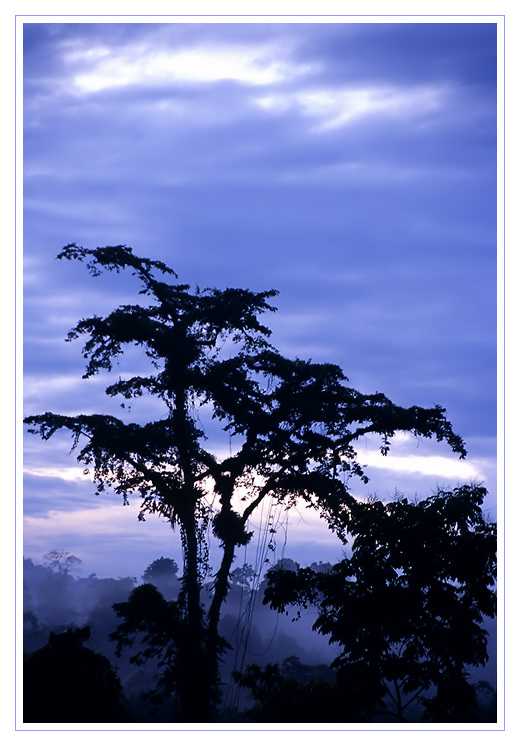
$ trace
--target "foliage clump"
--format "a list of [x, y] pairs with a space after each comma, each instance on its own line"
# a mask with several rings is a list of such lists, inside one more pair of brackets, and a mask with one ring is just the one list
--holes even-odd
[[467, 668], [484, 665], [488, 658], [485, 619], [496, 616], [496, 525], [485, 520], [481, 507], [486, 491], [484, 487], [464, 485], [450, 492], [440, 491], [433, 496], [415, 503], [402, 499], [384, 504], [380, 501], [359, 502], [353, 507], [349, 530], [353, 537], [352, 554], [324, 573], [309, 568], [270, 571], [264, 601], [278, 611], [312, 606], [319, 612], [313, 627], [340, 647], [341, 652], [332, 664], [337, 672], [338, 685], [362, 720], [382, 712], [399, 720], [406, 720], [406, 712], [420, 704], [423, 718], [431, 721], [462, 722], [473, 717], [476, 703], [475, 688], [467, 681]]

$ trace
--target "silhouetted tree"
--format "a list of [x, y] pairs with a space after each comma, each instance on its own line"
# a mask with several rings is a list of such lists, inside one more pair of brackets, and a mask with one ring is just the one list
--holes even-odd
[[177, 594], [179, 589], [179, 578], [177, 577], [178, 565], [173, 559], [161, 557], [152, 562], [146, 569], [143, 575], [144, 584], [151, 583], [169, 600], [173, 599]]
[[61, 634], [51, 633], [47, 645], [28, 656], [24, 662], [23, 717], [25, 723], [95, 723], [132, 722], [122, 695], [122, 687], [117, 674], [108, 659], [83, 646], [90, 636], [89, 627], [68, 630]]
[[462, 486], [451, 492], [441, 491], [429, 498], [413, 504], [403, 499], [385, 504], [376, 500], [352, 506], [348, 531], [353, 535], [352, 556], [343, 560], [326, 573], [303, 567], [296, 571], [280, 569], [269, 571], [264, 603], [282, 612], [290, 606], [302, 607], [313, 606], [319, 611], [314, 628], [342, 647], [333, 665], [338, 671], [338, 683], [352, 717], [352, 706], [360, 720], [369, 719], [379, 712], [406, 721], [405, 711], [414, 703], [421, 703], [426, 721], [465, 722], [476, 718], [476, 691], [467, 679], [467, 667], [483, 665], [487, 659], [487, 633], [483, 625], [484, 617], [494, 617], [496, 612], [496, 526], [484, 519], [481, 508], [486, 490], [479, 486]]
[[[129, 270], [140, 281], [141, 295], [151, 298], [151, 305], [122, 305], [104, 318], [97, 316], [81, 320], [69, 333], [68, 340], [88, 335], [83, 350], [87, 363], [85, 379], [111, 368], [128, 344], [142, 347], [152, 365], [149, 373], [121, 378], [106, 389], [106, 394], [129, 400], [143, 396], [156, 397], [164, 407], [164, 416], [143, 425], [104, 414], [67, 416], [48, 412], [25, 419], [31, 430], [46, 440], [62, 427], [71, 431], [79, 461], [93, 469], [98, 491], [110, 487], [126, 501], [133, 492], [141, 497], [140, 520], [155, 512], [180, 529], [184, 564], [179, 602], [189, 626], [184, 644], [193, 664], [179, 684], [185, 720], [198, 721], [211, 720], [212, 687], [218, 683], [218, 625], [236, 549], [250, 542], [249, 517], [268, 496], [290, 508], [299, 498], [318, 509], [332, 530], [344, 539], [354, 501], [345, 483], [353, 475], [367, 481], [354, 447], [358, 439], [371, 433], [381, 435], [381, 452], [386, 454], [396, 430], [445, 441], [463, 457], [465, 446], [446, 420], [441, 406], [400, 408], [382, 394], [364, 395], [347, 386], [345, 376], [338, 366], [284, 358], [267, 342], [271, 331], [258, 320], [263, 312], [275, 310], [268, 302], [277, 291], [256, 292], [240, 289], [194, 289], [172, 281], [178, 276], [162, 262], [136, 257], [127, 246], [86, 249], [70, 244], [59, 254], [59, 258], [84, 261], [93, 277], [105, 270]], [[201, 590], [207, 569], [207, 529], [209, 524], [222, 549], [222, 560], [214, 577], [212, 602], [205, 611], [201, 604]], [[204, 423], [209, 416], [220, 423], [232, 448], [228, 457], [218, 457], [206, 443], [208, 437]]]
[[234, 679], [242, 688], [249, 689], [256, 704], [245, 713], [246, 717], [254, 722], [273, 723], [297, 723], [334, 722], [340, 707], [340, 699], [343, 700], [343, 711], [345, 712], [344, 698], [327, 678], [330, 671], [326, 666], [305, 666], [294, 655], [279, 664], [268, 664], [263, 667], [255, 663], [247, 665], [243, 673], [234, 672]]
[[[156, 660], [159, 668], [158, 687], [147, 695], [159, 703], [165, 694], [179, 694], [181, 717], [185, 715], [185, 704], [182, 699], [184, 692], [184, 684], [187, 679], [197, 679], [202, 690], [210, 690], [213, 694], [212, 704], [216, 705], [218, 701], [218, 691], [213, 682], [204, 681], [210, 670], [210, 666], [203, 666], [199, 669], [193, 671], [193, 661], [189, 642], [191, 635], [188, 619], [178, 601], [167, 601], [153, 584], [143, 584], [133, 590], [127, 602], [117, 603], [113, 607], [118, 617], [123, 620], [109, 638], [117, 643], [116, 655], [120, 656], [123, 650], [128, 647], [136, 649], [129, 661], [141, 667], [148, 661]], [[217, 655], [221, 654], [226, 643], [219, 638], [217, 642]], [[207, 629], [203, 629], [203, 635], [207, 635]], [[172, 710], [172, 718], [176, 716]]]
[[154, 583], [154, 581], [165, 577], [169, 579], [177, 577], [178, 565], [173, 559], [165, 558], [161, 556], [161, 557], [153, 561], [146, 569], [143, 575], [143, 580], [147, 583]]
[[63, 574], [68, 574], [72, 569], [74, 567], [81, 564], [81, 559], [67, 551], [54, 550], [44, 555], [44, 558], [51, 569]]

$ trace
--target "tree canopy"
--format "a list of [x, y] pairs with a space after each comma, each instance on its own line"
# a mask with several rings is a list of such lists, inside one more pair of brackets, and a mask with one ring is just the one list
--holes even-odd
[[410, 706], [421, 704], [425, 720], [463, 722], [470, 716], [475, 703], [475, 690], [467, 681], [467, 666], [482, 666], [487, 660], [487, 635], [483, 621], [496, 615], [496, 525], [485, 520], [481, 508], [486, 491], [483, 487], [466, 485], [450, 492], [440, 491], [431, 497], [415, 503], [402, 498], [385, 504], [377, 500], [357, 504], [353, 509], [349, 529], [353, 537], [351, 556], [338, 563], [328, 572], [317, 572], [309, 567], [295, 570], [276, 569], [269, 572], [264, 601], [279, 611], [312, 606], [319, 612], [313, 627], [339, 646], [341, 651], [332, 665], [338, 670], [338, 683], [348, 700], [350, 709], [362, 720], [377, 712], [385, 712], [404, 722]]
[[[208, 670], [206, 690], [195, 675], [183, 683], [182, 699], [186, 720], [210, 720], [212, 696], [208, 688], [218, 682], [219, 620], [236, 550], [251, 540], [249, 519], [267, 496], [289, 508], [301, 499], [318, 510], [333, 531], [345, 542], [357, 504], [349, 489], [350, 477], [368, 481], [355, 449], [357, 441], [370, 433], [380, 436], [380, 450], [385, 456], [397, 431], [445, 441], [461, 457], [467, 455], [463, 441], [453, 431], [442, 407], [399, 407], [381, 393], [365, 395], [348, 386], [348, 379], [337, 365], [283, 357], [269, 342], [270, 329], [259, 321], [263, 314], [276, 310], [269, 302], [277, 293], [273, 290], [258, 292], [241, 289], [192, 288], [177, 282], [177, 274], [162, 262], [136, 256], [130, 248], [122, 245], [87, 250], [74, 244], [65, 247], [57, 258], [84, 262], [93, 278], [105, 271], [129, 272], [137, 278], [144, 304], [123, 304], [103, 318], [96, 315], [80, 320], [67, 336], [68, 341], [84, 338], [83, 354], [86, 361], [85, 379], [108, 370], [134, 345], [143, 350], [150, 364], [146, 373], [118, 378], [106, 388], [106, 395], [127, 401], [150, 396], [162, 404], [162, 416], [145, 423], [106, 414], [60, 414], [48, 412], [25, 418], [30, 430], [46, 440], [61, 429], [69, 430], [79, 463], [92, 470], [98, 492], [109, 487], [126, 502], [134, 494], [140, 497], [139, 519], [157, 513], [179, 528], [184, 560], [180, 608], [188, 623], [187, 645], [195, 671]], [[201, 608], [200, 590], [208, 568], [207, 530], [209, 526], [222, 547], [221, 563], [214, 576], [212, 601], [208, 609]], [[225, 455], [212, 440], [205, 422], [216, 421], [232, 445]]]
[[93, 723], [131, 722], [131, 718], [125, 703], [119, 677], [107, 658], [83, 646], [90, 636], [90, 627], [70, 629], [60, 634], [51, 633], [48, 644], [28, 656], [24, 663], [24, 723]]

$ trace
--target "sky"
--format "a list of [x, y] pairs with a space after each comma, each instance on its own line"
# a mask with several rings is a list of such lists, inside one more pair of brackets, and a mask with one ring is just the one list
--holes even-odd
[[[440, 404], [469, 449], [463, 462], [445, 444], [399, 436], [384, 461], [370, 441], [359, 443], [360, 462], [366, 464], [371, 483], [352, 485], [355, 496], [390, 498], [396, 490], [413, 499], [469, 481], [483, 481], [490, 493], [485, 507], [493, 518], [499, 494], [497, 488], [497, 24], [489, 17], [460, 22], [206, 22], [25, 23], [23, 30], [23, 272], [24, 414], [55, 412], [70, 414], [111, 411], [102, 390], [112, 379], [84, 381], [81, 343], [65, 344], [67, 332], [83, 316], [107, 313], [121, 303], [136, 301], [133, 285], [117, 275], [91, 279], [82, 264], [56, 261], [56, 254], [71, 241], [86, 247], [126, 244], [137, 254], [166, 262], [191, 286], [278, 289], [277, 312], [263, 319], [273, 331], [271, 341], [284, 355], [341, 365], [352, 387], [369, 394], [380, 390], [401, 406]], [[137, 576], [159, 555], [180, 559], [179, 538], [160, 519], [137, 522], [138, 500], [123, 508], [117, 496], [99, 496], [70, 451], [70, 437], [55, 436], [47, 443], [30, 434], [24, 438], [24, 555], [38, 561], [53, 548], [69, 551], [82, 559], [85, 574]], [[281, 522], [276, 549], [302, 563], [340, 559], [342, 548], [316, 516], [300, 509]]]

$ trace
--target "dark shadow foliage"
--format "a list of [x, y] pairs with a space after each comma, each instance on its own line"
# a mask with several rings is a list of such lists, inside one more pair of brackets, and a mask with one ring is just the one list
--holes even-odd
[[259, 703], [244, 714], [250, 722], [269, 723], [296, 723], [333, 722], [338, 710], [336, 691], [333, 686], [322, 679], [314, 679], [306, 683], [300, 681], [294, 676], [285, 672], [284, 665], [272, 664], [262, 667], [256, 664], [251, 664], [246, 667], [244, 674], [235, 674], [235, 679], [241, 686], [249, 689], [253, 698]]
[[244, 719], [251, 722], [268, 723], [295, 723], [336, 722], [339, 711], [345, 713], [344, 697], [334, 685], [336, 675], [328, 666], [322, 665], [311, 666], [302, 664], [297, 656], [291, 656], [279, 664], [268, 664], [263, 667], [257, 664], [248, 664], [243, 673], [233, 672], [234, 680], [242, 687], [249, 690], [256, 703], [243, 714]]
[[331, 572], [321, 573], [305, 567], [296, 571], [270, 571], [264, 601], [281, 612], [292, 606], [304, 608], [312, 604], [319, 612], [314, 628], [342, 648], [333, 665], [337, 672], [337, 685], [357, 711], [359, 720], [369, 720], [377, 716], [406, 722], [408, 710], [420, 704], [423, 720], [437, 722], [470, 722], [476, 719], [476, 691], [467, 678], [467, 667], [483, 665], [488, 658], [484, 619], [496, 615], [496, 525], [485, 521], [480, 507], [486, 491], [483, 487], [463, 486], [451, 492], [440, 492], [424, 501], [410, 503], [404, 499], [385, 504], [379, 501], [358, 504], [353, 510], [349, 529], [353, 536], [352, 555], [334, 566]]
[[117, 674], [107, 658], [85, 647], [90, 635], [90, 628], [69, 629], [61, 634], [50, 634], [48, 645], [27, 656], [24, 662], [23, 717], [25, 723], [102, 723], [133, 722], [123, 699], [122, 687]]
[[[182, 698], [186, 688], [186, 681], [190, 680], [189, 690], [194, 691], [198, 683], [203, 690], [209, 686], [203, 679], [209, 669], [206, 664], [198, 668], [193, 665], [190, 648], [186, 643], [190, 634], [188, 620], [183, 612], [182, 603], [177, 600], [168, 602], [153, 584], [144, 584], [134, 589], [127, 602], [115, 604], [114, 609], [118, 617], [123, 620], [109, 638], [117, 643], [116, 653], [119, 657], [125, 648], [132, 648], [133, 654], [130, 658], [130, 662], [138, 666], [144, 666], [148, 661], [155, 660], [158, 666], [157, 686], [154, 690], [147, 693], [148, 697], [157, 703], [161, 703], [165, 695], [175, 695], [170, 714], [172, 720], [184, 719], [187, 712], [199, 722], [205, 715], [198, 710], [198, 703], [195, 698], [183, 703]], [[218, 686], [212, 685], [212, 706], [216, 709], [220, 696]], [[226, 646], [225, 641], [219, 638], [219, 656]]]

